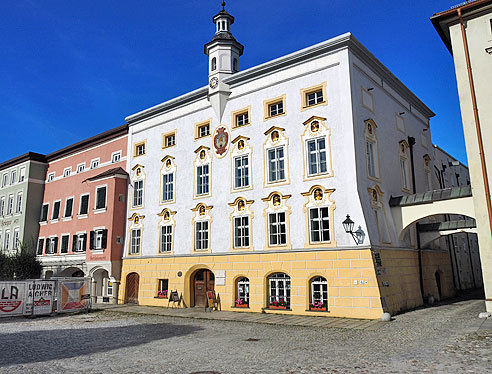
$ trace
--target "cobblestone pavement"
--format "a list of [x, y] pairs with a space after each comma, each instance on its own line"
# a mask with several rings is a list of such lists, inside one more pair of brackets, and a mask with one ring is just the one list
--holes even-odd
[[477, 330], [479, 326], [478, 313], [484, 309], [483, 301], [470, 300], [431, 308], [422, 309], [403, 314], [378, 329], [346, 329], [323, 327], [290, 326], [123, 313], [104, 311], [89, 314], [38, 318], [34, 319], [12, 318], [0, 320], [0, 373], [118, 373], [226, 374], [273, 373], [286, 374], [339, 373], [492, 373], [492, 330]]

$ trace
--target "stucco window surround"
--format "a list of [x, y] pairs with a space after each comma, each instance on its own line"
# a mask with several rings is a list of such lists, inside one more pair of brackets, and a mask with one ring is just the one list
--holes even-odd
[[289, 163], [289, 156], [288, 149], [289, 141], [285, 134], [285, 129], [279, 127], [273, 126], [265, 132], [266, 138], [264, 145], [263, 143], [264, 165], [264, 187], [284, 185], [290, 184]]
[[200, 122], [194, 124], [194, 140], [196, 140], [207, 137], [211, 136], [212, 133], [211, 128], [212, 118], [208, 118], [210, 119]]
[[264, 111], [264, 122], [270, 119], [279, 117], [287, 115], [286, 108], [286, 94], [270, 99], [263, 101]]
[[[36, 255], [40, 256], [41, 255], [43, 254], [44, 242], [45, 242], [45, 238], [44, 236], [42, 237], [38, 237], [37, 245], [36, 250]], [[0, 246], [1, 244], [1, 231], [0, 233]]]
[[108, 230], [104, 225], [99, 227], [94, 227], [90, 232], [89, 244], [89, 248], [93, 254], [101, 254], [107, 248]]
[[6, 203], [6, 198], [7, 197], [4, 196], [0, 197], [0, 217], [3, 217], [5, 215]]
[[301, 102], [301, 111], [302, 111], [316, 107], [322, 106], [326, 106], [328, 103], [326, 93], [326, 86], [327, 84], [326, 81], [320, 84], [306, 88], [300, 88]]
[[193, 194], [193, 199], [201, 199], [205, 197], [212, 197], [212, 157], [210, 153], [210, 148], [205, 146], [201, 146], [195, 150], [196, 155], [193, 164], [194, 169]]
[[428, 191], [432, 191], [433, 189], [432, 176], [431, 159], [429, 155], [425, 154], [423, 157], [423, 166], [425, 175], [426, 189]]
[[12, 246], [14, 250], [17, 250], [19, 248], [20, 242], [20, 227], [15, 227], [13, 231], [13, 243], [12, 241], [13, 246]]
[[85, 168], [85, 163], [79, 163], [81, 164], [77, 164], [77, 168], [76, 170], [77, 174], [80, 173], [84, 172]]
[[99, 167], [100, 163], [100, 158], [96, 158], [96, 159], [91, 160], [90, 165], [90, 169], [95, 169]]
[[335, 189], [327, 189], [319, 185], [314, 185], [306, 192], [300, 194], [308, 199], [303, 208], [305, 215], [306, 239], [305, 248], [317, 248], [336, 247], [334, 227], [334, 211], [336, 208], [335, 202], [331, 200], [331, 196]]
[[122, 156], [122, 152], [120, 149], [119, 151], [113, 152], [111, 156], [111, 163], [116, 163], [121, 161]]
[[378, 139], [376, 133], [377, 125], [374, 120], [370, 119], [364, 121], [365, 126], [364, 131], [365, 141], [366, 167], [367, 177], [373, 181], [380, 182], [380, 162], [378, 144]]
[[44, 203], [42, 206], [41, 210], [40, 219], [40, 225], [46, 225], [47, 221], [48, 221], [49, 211], [49, 203]]
[[405, 139], [399, 142], [399, 153], [400, 175], [401, 187], [402, 191], [407, 193], [411, 193], [410, 180], [410, 167], [409, 163], [408, 150], [409, 146]]
[[146, 175], [144, 171], [144, 166], [137, 164], [132, 168], [130, 175], [130, 179], [131, 183], [130, 187], [131, 199], [130, 210], [142, 209], [145, 205], [145, 193]]
[[239, 128], [243, 128], [251, 125], [251, 106], [247, 106], [249, 107], [244, 108], [231, 112], [231, 126], [232, 130]]
[[45, 252], [46, 255], [56, 255], [58, 251], [58, 238], [56, 235], [52, 235], [54, 236], [50, 236], [46, 241]]
[[253, 250], [253, 243], [252, 222], [254, 215], [251, 206], [254, 202], [254, 200], [248, 200], [242, 197], [237, 197], [233, 202], [228, 204], [233, 209], [229, 217], [231, 228], [230, 233], [230, 245], [231, 251], [244, 250]]
[[133, 158], [138, 157], [146, 155], [146, 142], [147, 140], [145, 139], [134, 143], [133, 144]]
[[177, 131], [175, 128], [173, 131], [167, 132], [162, 134], [162, 143], [161, 148], [163, 149], [170, 148], [176, 146], [176, 135]]
[[162, 164], [160, 171], [160, 190], [159, 205], [163, 205], [173, 203], [175, 203], [176, 199], [176, 172], [177, 168], [176, 166], [174, 157], [168, 155], [161, 160]]
[[[108, 190], [108, 186], [109, 185], [105, 184], [104, 185], [100, 185], [96, 186], [95, 191], [94, 211], [93, 209], [94, 214], [97, 214], [106, 212], [107, 208]], [[104, 201], [103, 203], [103, 199], [104, 197]]]
[[164, 208], [161, 212], [156, 215], [159, 217], [158, 227], [157, 250], [157, 255], [169, 255], [173, 254], [174, 250], [175, 229], [176, 223], [174, 217], [177, 211], [172, 211], [168, 208]]
[[55, 172], [50, 172], [52, 173], [48, 173], [47, 180], [46, 182], [50, 182], [54, 181], [55, 177]]
[[67, 254], [69, 250], [70, 242], [70, 234], [68, 233], [62, 233], [60, 237], [60, 254]]
[[397, 130], [398, 130], [404, 134], [406, 134], [406, 130], [405, 121], [401, 114], [395, 113], [395, 122]]
[[192, 248], [192, 253], [211, 253], [211, 231], [212, 217], [210, 211], [213, 207], [202, 203], [198, 203], [195, 208], [191, 209], [194, 214], [192, 221], [192, 241], [193, 239]]
[[371, 112], [374, 113], [374, 98], [372, 93], [365, 88], [361, 86], [361, 106], [367, 109]]
[[74, 196], [70, 196], [65, 199], [62, 221], [68, 221], [72, 220], [74, 207]]
[[290, 223], [291, 207], [287, 205], [287, 201], [292, 195], [283, 195], [277, 191], [269, 193], [268, 197], [262, 199], [267, 205], [263, 212], [263, 214], [265, 221], [265, 231], [266, 235], [265, 240], [265, 249], [291, 249], [290, 230]]
[[80, 195], [79, 206], [78, 215], [78, 219], [83, 219], [88, 217], [89, 206], [90, 202], [90, 193], [85, 193]]
[[73, 235], [72, 251], [73, 253], [77, 253], [86, 252], [87, 244], [87, 232], [85, 231], [81, 231]]
[[385, 208], [382, 202], [384, 194], [378, 185], [376, 185], [372, 188], [369, 188], [368, 191], [370, 196], [371, 206], [372, 211], [373, 209], [374, 219], [377, 227], [380, 245], [388, 246], [392, 244], [388, 221]]
[[133, 213], [133, 215], [128, 219], [129, 223], [128, 228], [128, 243], [127, 256], [142, 256], [142, 244], [144, 227], [143, 220], [146, 217], [143, 215], [138, 215], [137, 213]]
[[252, 172], [252, 148], [249, 143], [249, 137], [239, 136], [232, 141], [232, 149], [230, 154], [231, 160], [231, 192], [235, 192], [249, 190], [253, 189]]
[[16, 201], [15, 212], [16, 214], [20, 214], [22, 213], [23, 199], [23, 193], [24, 192], [21, 191], [17, 192]]
[[57, 200], [53, 201], [53, 206], [50, 223], [56, 223], [59, 221], [61, 209], [61, 200]]
[[301, 137], [304, 158], [303, 167], [303, 180], [306, 181], [322, 178], [333, 177], [334, 173], [332, 167], [332, 161], [330, 139], [331, 131], [325, 124], [326, 118], [315, 116], [313, 116], [303, 123], [305, 127], [304, 131]]

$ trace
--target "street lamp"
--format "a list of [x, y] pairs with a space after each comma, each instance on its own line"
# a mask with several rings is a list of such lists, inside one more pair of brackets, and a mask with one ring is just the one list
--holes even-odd
[[351, 220], [349, 215], [347, 215], [345, 220], [342, 223], [343, 226], [346, 233], [351, 234], [356, 244], [357, 245], [358, 245], [363, 242], [364, 233], [359, 225], [359, 228], [354, 232], [353, 230], [354, 226], [354, 222]]

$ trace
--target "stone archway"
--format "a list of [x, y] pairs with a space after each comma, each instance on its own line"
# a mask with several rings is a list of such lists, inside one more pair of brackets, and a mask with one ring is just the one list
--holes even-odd
[[83, 277], [85, 276], [84, 271], [77, 267], [69, 267], [65, 269], [58, 274], [59, 277]]

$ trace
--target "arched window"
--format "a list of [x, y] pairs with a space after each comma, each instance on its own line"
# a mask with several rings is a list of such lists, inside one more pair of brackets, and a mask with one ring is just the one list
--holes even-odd
[[233, 61], [233, 72], [237, 72], [238, 70], [238, 62], [237, 58], [234, 58]]
[[269, 308], [276, 309], [286, 309], [290, 308], [290, 297], [291, 291], [290, 282], [290, 278], [287, 274], [283, 273], [274, 273], [268, 277], [268, 302]]
[[311, 288], [310, 298], [309, 309], [319, 311], [326, 311], [328, 306], [327, 291], [327, 280], [323, 277], [313, 277], [310, 282], [310, 290]]
[[216, 57], [213, 57], [211, 61], [211, 71], [217, 70], [216, 69]]
[[242, 277], [237, 280], [236, 291], [236, 296], [235, 306], [238, 307], [249, 307], [249, 279], [246, 277]]

